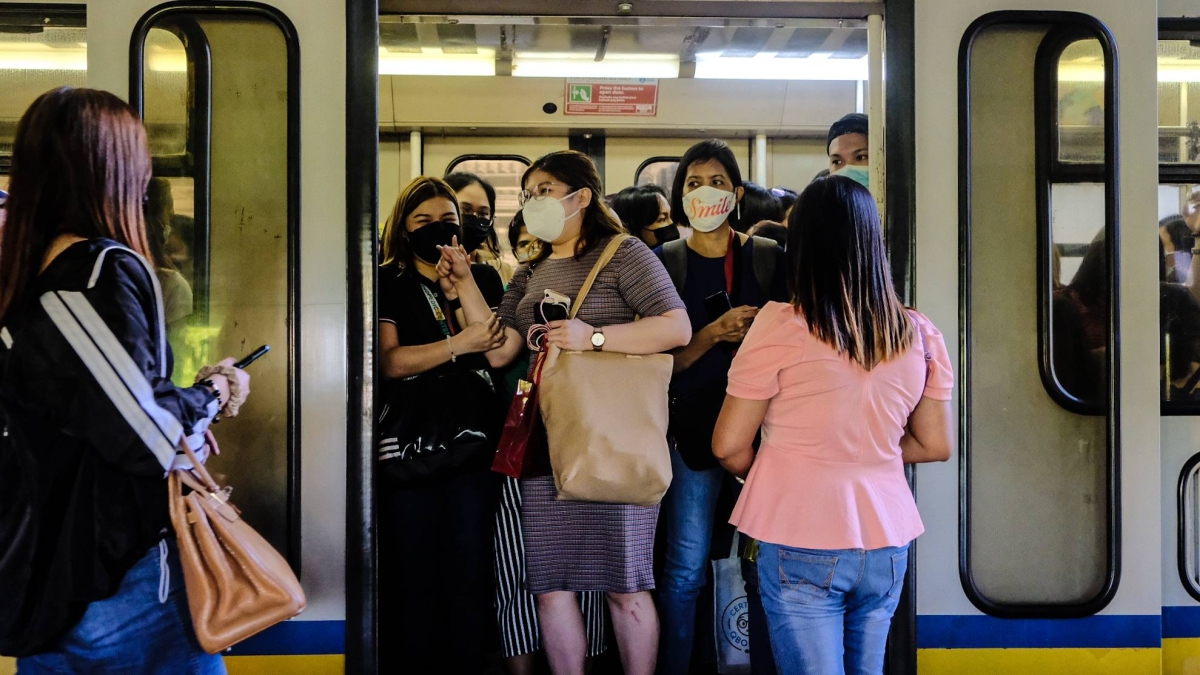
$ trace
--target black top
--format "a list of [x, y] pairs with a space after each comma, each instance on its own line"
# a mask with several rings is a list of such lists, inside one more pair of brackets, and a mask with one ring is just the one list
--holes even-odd
[[[681, 293], [694, 334], [720, 317], [709, 317], [705, 305], [706, 298], [726, 290], [725, 257], [708, 258], [687, 247], [687, 276]], [[769, 290], [761, 288], [754, 271], [752, 245], [742, 245], [736, 249], [735, 274], [731, 303], [733, 307], [746, 306], [762, 307], [769, 301], [786, 299], [786, 266], [783, 251], [778, 248], [773, 285]], [[686, 397], [705, 387], [723, 385], [732, 362], [734, 344], [721, 342], [704, 354], [687, 369], [673, 375], [671, 389], [673, 395]], [[654, 250], [661, 260], [664, 251], [659, 247]], [[771, 242], [764, 241], [757, 244], [772, 246]]]
[[[428, 280], [414, 270], [400, 271], [390, 267], [381, 267], [379, 274], [379, 320], [396, 326], [400, 346], [417, 346], [446, 340], [441, 323], [435, 315], [422, 286], [431, 292], [448, 323], [448, 329], [456, 335], [461, 329], [438, 283]], [[497, 270], [485, 264], [472, 264], [471, 269], [475, 281], [489, 307], [499, 307], [504, 295], [503, 285]], [[454, 363], [448, 362], [428, 372], [439, 374], [455, 368], [471, 370], [488, 369], [489, 365], [484, 354], [477, 353], [459, 356]]]
[[[80, 619], [89, 603], [112, 596], [129, 569], [170, 531], [166, 474], [175, 461], [181, 439], [197, 450], [203, 446], [203, 433], [217, 412], [217, 401], [205, 387], [178, 388], [171, 383], [172, 357], [166, 338], [161, 290], [147, 261], [109, 239], [95, 239], [70, 246], [37, 278], [0, 333], [0, 397], [4, 430], [0, 445], [0, 567], [0, 652], [18, 656], [43, 650]], [[12, 527], [19, 516], [29, 527]]]

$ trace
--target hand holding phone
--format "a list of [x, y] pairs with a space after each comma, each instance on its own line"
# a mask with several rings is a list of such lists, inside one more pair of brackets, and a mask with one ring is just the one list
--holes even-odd
[[722, 342], [739, 343], [743, 340], [751, 325], [759, 309], [750, 305], [730, 309], [717, 319], [711, 323], [708, 327], [715, 335], [716, 340]]

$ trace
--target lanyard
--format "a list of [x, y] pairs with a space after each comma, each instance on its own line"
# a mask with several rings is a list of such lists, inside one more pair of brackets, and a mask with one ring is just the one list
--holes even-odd
[[433, 313], [445, 337], [449, 337], [455, 333], [453, 326], [448, 320], [446, 316], [433, 293], [423, 282], [419, 284]]
[[736, 240], [736, 231], [730, 226], [729, 235], [729, 240], [725, 257], [724, 265], [724, 269], [726, 292], [732, 300], [733, 291], [734, 269], [734, 244]]

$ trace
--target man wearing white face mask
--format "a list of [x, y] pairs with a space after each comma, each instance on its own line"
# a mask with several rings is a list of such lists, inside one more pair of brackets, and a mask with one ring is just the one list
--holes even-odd
[[859, 113], [851, 113], [841, 118], [831, 126], [827, 138], [827, 151], [830, 162], [829, 171], [831, 175], [841, 175], [852, 179], [869, 189], [868, 119], [866, 115]]
[[[690, 343], [674, 353], [670, 414], [673, 482], [663, 502], [663, 519], [666, 532], [666, 553], [659, 598], [663, 632], [658, 671], [661, 675], [681, 675], [689, 672], [693, 648], [697, 600], [705, 585], [718, 498], [728, 476], [713, 457], [711, 442], [718, 414], [723, 403], [732, 356], [760, 308], [768, 301], [786, 298], [782, 249], [772, 240], [750, 237], [733, 231], [744, 193], [741, 173], [731, 149], [724, 141], [708, 140], [693, 145], [680, 160], [672, 190], [672, 220], [694, 230], [690, 239], [669, 242], [656, 249], [686, 306], [693, 333]], [[760, 628], [758, 640], [751, 636], [751, 660], [769, 653]], [[760, 662], [754, 672], [774, 672], [774, 667]]]

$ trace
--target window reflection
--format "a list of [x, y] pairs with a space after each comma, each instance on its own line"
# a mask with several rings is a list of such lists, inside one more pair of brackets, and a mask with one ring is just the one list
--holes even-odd
[[1056, 379], [1064, 392], [1080, 402], [1097, 406], [1104, 400], [1107, 383], [1107, 355], [1109, 310], [1108, 261], [1105, 233], [1105, 188], [1104, 184], [1089, 183], [1085, 184], [1054, 184], [1051, 188], [1052, 285], [1051, 326], [1052, 363]]
[[647, 163], [640, 169], [636, 178], [636, 185], [655, 184], [670, 192], [678, 165], [678, 158]]
[[1075, 42], [1065, 48], [1059, 60], [1058, 83], [1058, 110], [1059, 160], [1066, 163], [1102, 163], [1104, 159], [1104, 100], [1105, 78], [1103, 50], [1098, 40], [1089, 39]]
[[464, 172], [476, 174], [491, 184], [496, 189], [496, 204], [494, 216], [494, 228], [501, 244], [502, 258], [510, 264], [515, 265], [517, 261], [508, 244], [508, 232], [512, 219], [520, 208], [518, 197], [521, 190], [520, 179], [530, 162], [512, 158], [495, 158], [483, 156], [476, 156], [471, 158], [452, 163], [445, 173]]
[[1159, 185], [1160, 323], [1161, 343], [1160, 347], [1161, 389], [1163, 401], [1174, 403], [1200, 403], [1200, 285], [1196, 284], [1200, 268], [1200, 259], [1194, 259], [1195, 233], [1200, 231], [1200, 185]]

